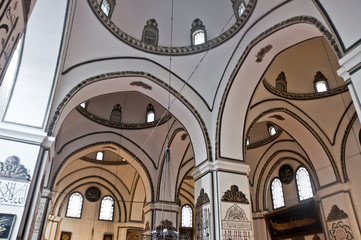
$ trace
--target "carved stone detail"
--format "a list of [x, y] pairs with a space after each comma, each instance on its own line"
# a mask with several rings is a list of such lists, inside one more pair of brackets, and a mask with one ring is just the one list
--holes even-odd
[[181, 135], [181, 140], [183, 140], [184, 141], [187, 137], [188, 136], [187, 133], [185, 133]]
[[163, 220], [159, 223], [161, 224], [157, 226], [156, 229], [157, 232], [161, 232], [164, 230], [162, 229], [167, 229], [169, 233], [170, 232], [176, 231], [176, 229], [173, 225], [172, 221], [170, 221], [167, 219], [165, 220]]
[[230, 190], [227, 190], [224, 194], [221, 199], [221, 201], [226, 202], [235, 202], [240, 203], [249, 204], [249, 202], [244, 193], [242, 193], [239, 189], [237, 185], [232, 185], [230, 188]]
[[200, 191], [200, 195], [198, 196], [196, 204], [196, 208], [200, 207], [206, 203], [209, 203], [210, 201], [210, 200], [207, 193], [206, 194], [203, 188]]
[[6, 158], [5, 163], [1, 162], [0, 163], [0, 177], [5, 177], [9, 178], [27, 180], [29, 181], [31, 177], [30, 178], [29, 170], [25, 168], [21, 163], [20, 165], [20, 161], [19, 157], [15, 156], [10, 156]]
[[268, 45], [260, 50], [257, 54], [256, 57], [256, 62], [262, 62], [263, 59], [266, 54], [267, 53], [272, 49], [272, 45], [268, 44], [270, 45]]
[[327, 220], [328, 222], [335, 221], [348, 218], [348, 215], [336, 205], [333, 205], [329, 214], [328, 215]]
[[152, 87], [145, 83], [141, 81], [134, 81], [130, 83], [130, 85], [137, 86], [141, 87], [148, 90], [152, 90]]
[[270, 118], [274, 118], [278, 120], [283, 121], [285, 120], [285, 118], [277, 114], [273, 114], [275, 115], [270, 116]]

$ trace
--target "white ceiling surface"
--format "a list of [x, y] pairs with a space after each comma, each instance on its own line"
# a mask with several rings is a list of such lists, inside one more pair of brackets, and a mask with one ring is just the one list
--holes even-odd
[[360, 8], [361, 10], [361, 1], [357, 0], [337, 1], [339, 0], [319, 0], [327, 12], [332, 21], [341, 37], [344, 43], [346, 48], [350, 47], [354, 43], [361, 39], [361, 31], [359, 31], [359, 27], [357, 27], [361, 21]]
[[[129, 46], [118, 39], [107, 29], [101, 23], [92, 11], [87, 1], [77, 1], [76, 12], [71, 32], [69, 45], [64, 66], [64, 70], [76, 64], [86, 61], [111, 57], [142, 57], [161, 64], [164, 68], [169, 68], [169, 56], [164, 56], [146, 53]], [[245, 27], [230, 40], [213, 49], [211, 49], [189, 82], [189, 83], [206, 101], [209, 106], [211, 106], [217, 90], [218, 84], [229, 60], [239, 41], [243, 36], [247, 28], [280, 2], [275, 2], [272, 4], [268, 1], [259, 0], [253, 13], [247, 22]], [[245, 43], [248, 43], [261, 33], [267, 26], [271, 27], [278, 23], [295, 15], [312, 15], [321, 16], [314, 9], [314, 5], [309, 1], [293, 1], [277, 9], [250, 29], [245, 38]], [[186, 81], [194, 70], [199, 61], [206, 54], [206, 50], [202, 53], [183, 56], [172, 57], [172, 71]], [[122, 24], [130, 27], [129, 30], [142, 32], [144, 24], [142, 19], [137, 27], [136, 25], [137, 21], [134, 22], [133, 18], [123, 19]], [[247, 45], [242, 43], [228, 68], [232, 70]], [[142, 69], [144, 63], [127, 68], [123, 65], [119, 65], [118, 69], [123, 70]], [[154, 9], [153, 16], [168, 18], [169, 11], [164, 13]], [[116, 2], [118, 7], [126, 5], [133, 9], [138, 9], [138, 2], [135, 2], [135, 7], [131, 3], [123, 4], [119, 1]], [[226, 3], [224, 8], [227, 16], [232, 12], [231, 4]], [[153, 69], [151, 64], [148, 71], [157, 76], [157, 68]], [[227, 75], [223, 77], [223, 81], [228, 81], [231, 71], [226, 71]], [[223, 21], [225, 17], [218, 14], [215, 18]], [[178, 32], [178, 28], [174, 28], [174, 39], [179, 39], [175, 36]], [[112, 19], [116, 22], [117, 15], [114, 11]], [[224, 23], [216, 25], [215, 31], [219, 31], [219, 25], [225, 24], [226, 20]], [[185, 11], [184, 16], [192, 15], [190, 11]], [[187, 44], [190, 33], [186, 33]], [[167, 82], [169, 77], [166, 77], [161, 79]], [[149, 14], [150, 10], [147, 9], [144, 14]], [[143, 17], [141, 13], [137, 12], [137, 16]], [[200, 4], [200, 8], [204, 8], [205, 4]], [[118, 26], [126, 32], [125, 27]], [[161, 31], [160, 36], [164, 35]], [[185, 4], [191, 4], [189, 1]]]

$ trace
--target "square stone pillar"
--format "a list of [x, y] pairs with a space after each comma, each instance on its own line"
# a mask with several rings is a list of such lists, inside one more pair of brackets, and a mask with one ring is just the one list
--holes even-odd
[[252, 218], [252, 212], [248, 178], [249, 166], [241, 162], [234, 162], [220, 160], [213, 162], [209, 162], [197, 168], [193, 174], [195, 181], [196, 214], [195, 218], [196, 222], [195, 228], [196, 234], [196, 239], [203, 239], [207, 240], [214, 239], [232, 239], [247, 240], [254, 239], [253, 235]]

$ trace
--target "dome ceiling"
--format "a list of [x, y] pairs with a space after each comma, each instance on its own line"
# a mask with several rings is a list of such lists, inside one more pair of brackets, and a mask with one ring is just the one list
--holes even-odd
[[[175, 1], [173, 6], [172, 1], [164, 0], [149, 1], [139, 0], [117, 0], [110, 19], [105, 15], [100, 6], [101, 2], [94, 0], [88, 0], [91, 7], [99, 19], [112, 33], [124, 42], [144, 51], [165, 54], [180, 55], [203, 51], [223, 43], [237, 33], [249, 17], [255, 5], [256, 0], [245, 1], [247, 5], [244, 12], [238, 20], [235, 15], [231, 0], [227, 1], [211, 0], [191, 1], [193, 0]], [[141, 40], [144, 27], [149, 19], [155, 19], [159, 33], [158, 46], [146, 44]], [[207, 42], [203, 44], [192, 46], [191, 41], [191, 35], [192, 23], [197, 18], [201, 20], [205, 28]], [[172, 7], [173, 7], [173, 24], [172, 21]]]

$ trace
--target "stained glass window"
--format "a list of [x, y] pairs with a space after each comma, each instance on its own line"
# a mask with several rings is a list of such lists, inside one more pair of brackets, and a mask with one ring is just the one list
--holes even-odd
[[81, 216], [83, 201], [83, 197], [80, 193], [76, 192], [77, 193], [73, 193], [69, 198], [67, 210], [66, 215], [66, 217], [69, 217], [80, 218]]
[[297, 170], [296, 175], [296, 179], [297, 187], [299, 195], [299, 199], [300, 201], [314, 197], [313, 196], [313, 192], [311, 183], [308, 171], [303, 167], [301, 167]]
[[101, 204], [99, 218], [101, 220], [111, 221], [113, 220], [114, 206], [114, 201], [112, 197], [108, 196], [107, 196], [102, 199]]
[[285, 205], [284, 198], [282, 184], [278, 177], [277, 179], [276, 177], [272, 182], [271, 185], [271, 190], [273, 205], [274, 209], [275, 209], [286, 206]]
[[103, 11], [106, 16], [109, 16], [110, 10], [110, 5], [108, 1], [107, 0], [103, 0], [101, 6], [102, 11]]
[[192, 212], [192, 208], [188, 205], [184, 205], [182, 208], [182, 227], [192, 227], [192, 219], [193, 215]]

